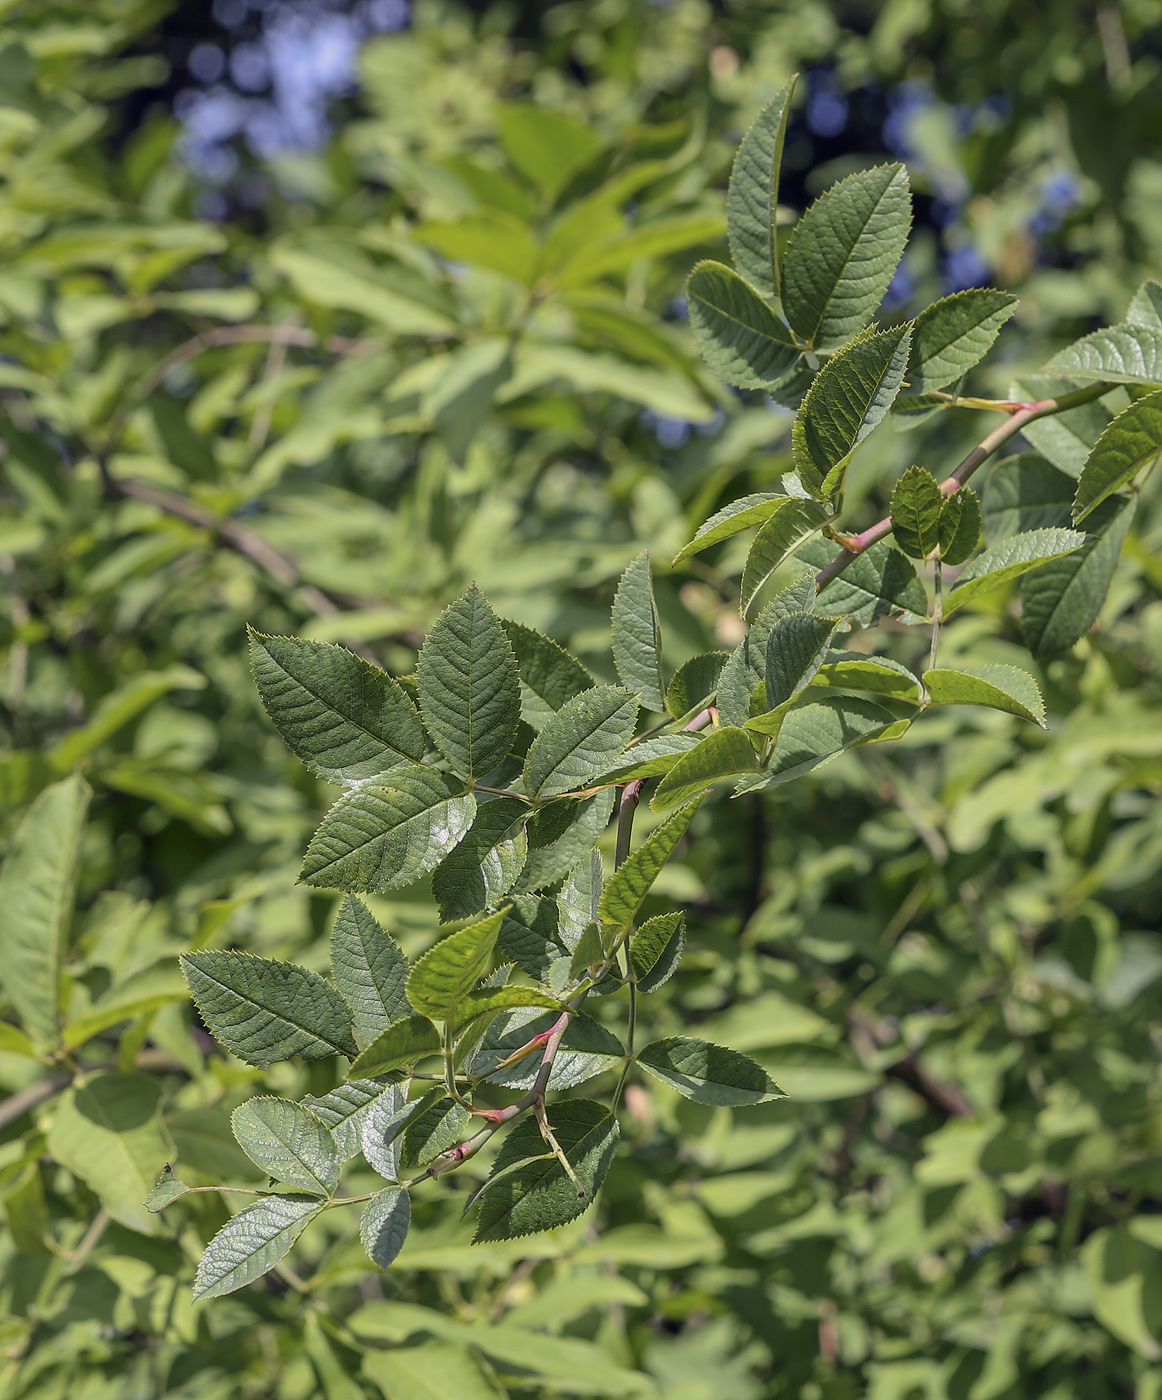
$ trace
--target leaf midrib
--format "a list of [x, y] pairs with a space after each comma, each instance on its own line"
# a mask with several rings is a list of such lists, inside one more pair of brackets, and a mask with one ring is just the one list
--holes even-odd
[[311, 1036], [322, 1043], [332, 1047], [338, 1053], [349, 1056], [349, 1051], [315, 1029], [298, 1023], [283, 1012], [262, 1004], [251, 996], [243, 993], [223, 982], [213, 974], [194, 963], [199, 972], [232, 996], [261, 1011], [280, 1019], [293, 1028]]

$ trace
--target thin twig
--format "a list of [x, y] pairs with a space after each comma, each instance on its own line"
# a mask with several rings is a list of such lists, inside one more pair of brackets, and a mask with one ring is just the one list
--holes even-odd
[[58, 1094], [72, 1081], [72, 1075], [68, 1072], [61, 1072], [36, 1082], [6, 1099], [0, 1103], [0, 1129], [18, 1119], [35, 1107]]

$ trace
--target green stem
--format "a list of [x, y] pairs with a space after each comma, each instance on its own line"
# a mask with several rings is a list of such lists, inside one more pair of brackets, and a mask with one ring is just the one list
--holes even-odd
[[941, 561], [938, 557], [934, 562], [934, 599], [932, 632], [929, 665], [929, 669], [934, 669], [936, 665], [941, 628], [943, 603], [942, 598], [942, 566]]

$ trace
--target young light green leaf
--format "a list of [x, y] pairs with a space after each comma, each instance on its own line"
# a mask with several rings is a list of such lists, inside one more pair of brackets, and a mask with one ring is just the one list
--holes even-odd
[[407, 884], [434, 868], [470, 828], [477, 805], [458, 780], [427, 769], [415, 767], [386, 775], [382, 782], [344, 794], [330, 809], [309, 844], [299, 878], [307, 885], [358, 892], [384, 892]]
[[[845, 750], [876, 738], [896, 722], [896, 716], [884, 707], [855, 697], [845, 696], [825, 696], [817, 700], [798, 704], [789, 711], [782, 723], [775, 747], [767, 766], [770, 785], [790, 781], [820, 766]], [[748, 790], [758, 783], [745, 784]]]
[[550, 718], [530, 747], [524, 764], [524, 783], [527, 794], [544, 799], [583, 787], [599, 773], [606, 769], [633, 735], [638, 713], [638, 696], [618, 687], [599, 686], [575, 696]]
[[1068, 526], [1077, 481], [1036, 454], [1023, 454], [1004, 459], [996, 464], [988, 478], [983, 496], [983, 523], [986, 540], [991, 545], [1016, 535], [1036, 529]]
[[623, 752], [616, 765], [599, 776], [599, 781], [619, 783], [634, 779], [659, 776], [669, 771], [679, 759], [698, 744], [701, 736], [695, 733], [679, 732], [657, 736], [632, 745]]
[[352, 1079], [340, 1083], [323, 1095], [305, 1097], [302, 1105], [330, 1131], [342, 1160], [349, 1160], [360, 1151], [363, 1124], [373, 1105], [385, 1095], [391, 1096], [394, 1087], [376, 1079]]
[[362, 901], [348, 895], [340, 904], [332, 931], [331, 948], [332, 979], [350, 1009], [356, 1043], [363, 1048], [390, 1024], [411, 1013], [404, 989], [408, 973], [406, 959], [394, 941], [380, 926]]
[[1129, 305], [1125, 319], [1127, 323], [1152, 327], [1162, 329], [1162, 285], [1156, 279], [1146, 279], [1135, 293]]
[[605, 951], [598, 921], [594, 918], [585, 927], [573, 950], [570, 965], [570, 977], [575, 979], [583, 976], [586, 971], [602, 961]]
[[198, 1266], [193, 1295], [195, 1301], [224, 1295], [236, 1291], [267, 1272], [287, 1254], [307, 1224], [323, 1208], [317, 1198], [300, 1196], [271, 1196], [246, 1207], [217, 1233], [206, 1248]]
[[452, 1019], [458, 1002], [473, 988], [487, 970], [505, 912], [501, 911], [445, 937], [426, 953], [413, 967], [407, 983], [407, 999], [423, 1015], [445, 1021]]
[[877, 656], [873, 657], [853, 652], [833, 654], [819, 669], [811, 684], [881, 694], [891, 698], [919, 704], [922, 698], [922, 687], [919, 679], [904, 666], [888, 657]]
[[627, 568], [621, 577], [612, 608], [612, 649], [618, 676], [628, 690], [638, 693], [645, 708], [663, 713], [665, 706], [660, 654], [661, 649], [660, 626], [654, 598], [648, 551], [643, 551]]
[[1134, 479], [1142, 469], [1153, 464], [1162, 452], [1162, 389], [1133, 403], [1110, 423], [1096, 443], [1086, 462], [1077, 485], [1077, 492], [1073, 508], [1073, 523], [1078, 524], [1109, 496]]
[[707, 734], [697, 746], [678, 761], [661, 781], [651, 801], [652, 811], [664, 811], [680, 804], [725, 778], [754, 770], [757, 762], [754, 748], [745, 732], [739, 728], [726, 726]]
[[944, 499], [933, 474], [921, 466], [911, 466], [898, 478], [892, 493], [890, 510], [895, 543], [907, 556], [917, 559], [928, 559], [938, 554], [941, 544], [939, 526]]
[[685, 938], [685, 916], [680, 911], [656, 916], [646, 921], [633, 934], [628, 946], [629, 968], [640, 991], [649, 992], [655, 990], [669, 980], [677, 968], [683, 951]]
[[178, 1178], [174, 1173], [171, 1165], [167, 1162], [154, 1189], [143, 1201], [144, 1208], [152, 1213], [159, 1213], [175, 1200], [187, 1194], [192, 1188]]
[[1059, 352], [1038, 373], [1038, 377], [1053, 376], [1076, 381], [1102, 381], [1111, 383], [1156, 384], [1162, 381], [1162, 328], [1143, 323], [1121, 323], [1092, 333]]
[[285, 1099], [274, 1097], [256, 1097], [248, 1100], [234, 1110], [231, 1121], [235, 1137], [249, 1158], [274, 1179], [305, 1192], [327, 1196], [333, 1193], [339, 1181], [340, 1158], [333, 1138], [327, 1128], [303, 1106]]
[[194, 999], [209, 1030], [227, 1051], [260, 1068], [296, 1055], [308, 1060], [322, 1059], [334, 1054], [354, 1055], [357, 1049], [350, 1030], [348, 1008], [337, 989], [313, 971], [296, 965], [232, 951], [200, 950], [183, 955], [181, 962]]
[[975, 551], [980, 541], [982, 518], [979, 501], [973, 489], [962, 485], [958, 490], [944, 500], [941, 510], [939, 524], [940, 558], [942, 562], [951, 565], [960, 565]]
[[421, 648], [417, 669], [420, 704], [427, 729], [453, 769], [464, 777], [483, 778], [508, 756], [520, 716], [520, 692], [516, 660], [505, 632], [482, 593], [473, 585], [438, 617]]
[[776, 620], [768, 632], [765, 653], [766, 706], [769, 711], [784, 706], [809, 684], [826, 656], [840, 620], [810, 612], [788, 613]]
[[478, 1198], [479, 1218], [474, 1241], [504, 1240], [538, 1232], [564, 1224], [580, 1215], [591, 1203], [603, 1181], [615, 1153], [619, 1137], [617, 1121], [605, 1106], [587, 1098], [556, 1101], [549, 1110], [549, 1125], [584, 1192], [582, 1196], [541, 1135], [538, 1124], [526, 1119], [511, 1130], [502, 1144], [489, 1179]]
[[73, 776], [44, 789], [32, 803], [18, 827], [0, 871], [0, 905], [4, 910], [4, 955], [0, 962], [0, 977], [26, 1031], [45, 1040], [56, 1041], [60, 1035], [59, 1006], [62, 958], [73, 911], [77, 861], [91, 790], [80, 776]]
[[710, 546], [756, 525], [761, 525], [782, 509], [787, 497], [768, 493], [755, 493], [731, 502], [713, 515], [699, 528], [694, 537], [673, 559], [672, 566], [676, 567], [687, 558]]
[[906, 169], [900, 164], [865, 169], [839, 181], [810, 206], [793, 231], [783, 264], [783, 307], [790, 324], [811, 348], [829, 349], [844, 343], [868, 324], [882, 300], [905, 247], [911, 223], [910, 197]]
[[608, 789], [589, 798], [558, 801], [541, 808], [528, 823], [529, 854], [523, 871], [515, 887], [517, 894], [543, 888], [565, 877], [595, 843], [608, 824], [615, 798], [614, 790]]
[[859, 336], [831, 357], [819, 372], [805, 396], [792, 428], [792, 444], [795, 466], [806, 489], [818, 499], [832, 497], [841, 486], [844, 472], [856, 447], [886, 415], [901, 386], [909, 354], [911, 327], [906, 324], [877, 333]]
[[911, 392], [917, 395], [941, 389], [959, 379], [983, 359], [994, 343], [1001, 327], [1015, 312], [1019, 298], [994, 289], [974, 288], [954, 293], [930, 305], [916, 317], [907, 375]]
[[699, 350], [712, 372], [731, 385], [748, 389], [766, 388], [787, 378], [799, 364], [800, 351], [787, 327], [743, 279], [719, 262], [707, 261], [697, 264], [686, 281], [686, 299], [691, 330]]
[[458, 1142], [469, 1121], [469, 1113], [466, 1107], [447, 1096], [437, 1096], [409, 1119], [402, 1133], [400, 1158], [401, 1166], [408, 1168], [423, 1166]]
[[[819, 610], [830, 615], [846, 616], [868, 627], [883, 615], [900, 616], [906, 621], [924, 621], [928, 606], [925, 590], [912, 563], [887, 540], [880, 540], [862, 553], [837, 577], [831, 580], [819, 593], [817, 603]], [[799, 551], [800, 560], [820, 570], [830, 562], [838, 551], [824, 540], [813, 540]]]
[[714, 1106], [749, 1106], [785, 1096], [759, 1064], [744, 1054], [703, 1041], [685, 1037], [671, 1037], [649, 1044], [637, 1055], [637, 1062], [653, 1076], [693, 1101]]
[[759, 591], [779, 566], [794, 554], [827, 523], [831, 513], [826, 507], [815, 502], [788, 497], [785, 505], [762, 526], [752, 544], [743, 573], [740, 608], [744, 615], [749, 612]]
[[410, 1196], [403, 1187], [389, 1186], [375, 1194], [364, 1209], [360, 1224], [360, 1238], [371, 1261], [382, 1269], [386, 1269], [397, 1257], [406, 1239], [410, 1223]]
[[1113, 578], [1121, 548], [1135, 513], [1135, 500], [1109, 499], [1087, 517], [1088, 540], [1078, 551], [1052, 561], [1021, 579], [1021, 632], [1035, 660], [1046, 660], [1068, 649], [1093, 625], [1100, 611]]
[[402, 1019], [390, 1026], [357, 1056], [348, 1073], [350, 1079], [366, 1078], [387, 1073], [415, 1062], [426, 1055], [438, 1052], [442, 1045], [440, 1035], [430, 1020], [419, 1014]]
[[495, 903], [513, 887], [525, 864], [529, 847], [523, 825], [530, 812], [528, 804], [516, 798], [502, 797], [478, 804], [476, 816], [468, 832], [432, 872], [432, 891], [440, 910], [441, 922], [467, 918]]
[[735, 157], [728, 188], [727, 207], [728, 234], [732, 258], [739, 271], [762, 294], [779, 298], [781, 281], [776, 232], [779, 173], [786, 130], [796, 80], [794, 76], [763, 110], [743, 138]]
[[[504, 1087], [524, 1091], [532, 1086], [541, 1064], [536, 1037], [544, 1035], [559, 1019], [557, 1013], [533, 1014], [519, 1010], [506, 1016], [501, 1014], [488, 1028], [470, 1066], [472, 1073]], [[625, 1057], [624, 1046], [610, 1031], [584, 1013], [575, 1013], [567, 1026], [551, 1071], [548, 1088], [558, 1090], [575, 1087], [601, 1074], [618, 1068]], [[529, 1052], [503, 1068], [498, 1068], [500, 1063], [531, 1044]]]
[[520, 681], [525, 689], [522, 693], [522, 716], [536, 728], [540, 728], [550, 712], [558, 711], [570, 698], [595, 685], [595, 680], [585, 667], [556, 642], [532, 628], [506, 619], [500, 620], [515, 654]]
[[970, 704], [1000, 710], [1046, 727], [1044, 704], [1034, 678], [1020, 668], [1006, 665], [991, 665], [959, 671], [941, 668], [925, 671], [923, 678], [932, 705]]
[[680, 721], [692, 716], [713, 700], [721, 672], [731, 653], [725, 651], [713, 651], [692, 657], [680, 666], [671, 681], [666, 693], [666, 708], [673, 717]]
[[548, 1008], [562, 1011], [564, 1005], [556, 997], [532, 987], [520, 986], [506, 986], [492, 989], [485, 988], [467, 993], [457, 1001], [451, 1022], [453, 1034], [457, 1034], [473, 1021], [483, 1016], [524, 1007]]
[[622, 927], [632, 920], [662, 868], [686, 830], [700, 804], [700, 799], [688, 803], [662, 822], [628, 857], [605, 885], [599, 905], [601, 922]]
[[415, 706], [395, 679], [341, 646], [298, 638], [266, 636], [251, 629], [249, 633], [252, 670], [263, 704], [285, 743], [311, 770], [332, 781], [345, 782], [372, 777], [407, 761], [420, 762], [425, 752], [425, 735]]
[[945, 602], [945, 615], [976, 597], [1037, 567], [1045, 561], [1068, 554], [1085, 543], [1085, 535], [1066, 529], [1043, 529], [1029, 532], [1005, 541], [986, 550], [965, 568]]

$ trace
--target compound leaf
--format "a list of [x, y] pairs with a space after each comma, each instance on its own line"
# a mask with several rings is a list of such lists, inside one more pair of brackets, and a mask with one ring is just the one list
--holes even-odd
[[334, 1139], [328, 1129], [303, 1106], [286, 1099], [274, 1097], [256, 1097], [248, 1100], [234, 1110], [231, 1120], [234, 1136], [249, 1158], [274, 1179], [307, 1192], [327, 1196], [333, 1193], [339, 1181], [340, 1160]]
[[660, 655], [660, 626], [654, 596], [648, 551], [644, 551], [624, 570], [612, 607], [612, 650], [618, 675], [627, 690], [638, 692], [645, 708], [657, 712], [665, 711]]
[[633, 735], [638, 713], [638, 696], [619, 687], [597, 686], [574, 697], [550, 718], [530, 747], [524, 764], [524, 786], [530, 796], [547, 798], [580, 788], [606, 769]]
[[406, 959], [392, 938], [380, 926], [362, 901], [349, 895], [341, 902], [333, 927], [331, 943], [332, 980], [350, 1009], [356, 1043], [362, 1048], [388, 1026], [411, 1012], [404, 989], [408, 973]]
[[637, 1062], [653, 1076], [693, 1101], [714, 1106], [748, 1106], [783, 1097], [782, 1092], [757, 1062], [739, 1052], [689, 1037], [669, 1037], [646, 1046], [637, 1057]]
[[288, 1196], [270, 1196], [248, 1206], [226, 1224], [207, 1245], [198, 1267], [193, 1294], [195, 1301], [234, 1292], [267, 1272], [287, 1254], [307, 1224], [323, 1208], [316, 1197]]

